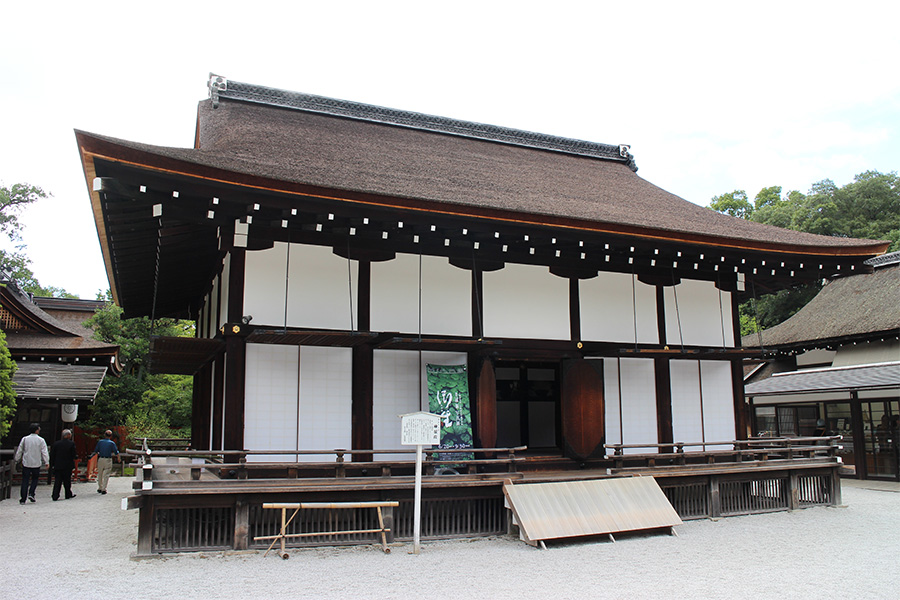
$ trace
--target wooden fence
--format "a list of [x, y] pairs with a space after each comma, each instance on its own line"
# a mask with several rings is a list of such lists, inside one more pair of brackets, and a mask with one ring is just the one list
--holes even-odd
[[[508, 529], [508, 511], [504, 506], [502, 488], [504, 481], [560, 481], [641, 474], [654, 476], [682, 519], [738, 515], [841, 503], [836, 438], [809, 438], [789, 440], [745, 440], [704, 448], [702, 444], [677, 444], [636, 447], [610, 446], [611, 456], [586, 464], [572, 462], [567, 466], [549, 472], [544, 464], [523, 455], [524, 448], [469, 449], [464, 452], [429, 451], [423, 478], [422, 539], [431, 539], [504, 534]], [[252, 539], [278, 534], [281, 523], [261, 507], [269, 502], [399, 502], [392, 514], [391, 541], [412, 539], [414, 460], [350, 461], [346, 458], [405, 454], [405, 450], [241, 451], [224, 452], [128, 450], [136, 461], [135, 495], [127, 499], [127, 507], [140, 509], [137, 555], [201, 550], [265, 548]], [[374, 528], [371, 511], [302, 511], [290, 525], [292, 534], [323, 531], [325, 519], [332, 529], [351, 531]], [[289, 546], [371, 543], [371, 535], [325, 535], [292, 537]], [[282, 455], [317, 459], [305, 462], [253, 461]], [[455, 467], [451, 474], [438, 474], [446, 464]]]

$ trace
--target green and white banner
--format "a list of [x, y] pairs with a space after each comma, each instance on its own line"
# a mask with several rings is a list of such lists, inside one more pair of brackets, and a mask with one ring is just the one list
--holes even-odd
[[[437, 365], [427, 364], [426, 369], [430, 412], [440, 415], [442, 419], [440, 448], [473, 448], [473, 438], [469, 397], [467, 365]], [[458, 458], [471, 458], [472, 455], [448, 454], [445, 459]]]

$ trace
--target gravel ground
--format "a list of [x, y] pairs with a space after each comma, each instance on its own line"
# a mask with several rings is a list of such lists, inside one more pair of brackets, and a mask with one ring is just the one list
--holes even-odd
[[539, 598], [628, 598], [892, 598], [900, 596], [900, 484], [880, 485], [848, 480], [843, 487], [844, 506], [690, 522], [676, 528], [677, 535], [639, 535], [623, 537], [615, 543], [596, 540], [548, 544], [549, 550], [538, 550], [510, 537], [499, 537], [423, 543], [420, 555], [413, 555], [411, 545], [396, 545], [388, 556], [375, 546], [292, 550], [290, 561], [260, 552], [214, 552], [134, 559], [138, 513], [120, 510], [120, 500], [130, 492], [130, 478], [112, 478], [107, 495], [97, 495], [95, 483], [75, 484], [76, 499], [51, 502], [49, 486], [40, 485], [36, 504], [19, 505], [17, 495], [0, 503], [0, 597], [43, 599], [119, 598], [230, 599], [322, 598], [327, 599], [444, 597], [506, 599]]

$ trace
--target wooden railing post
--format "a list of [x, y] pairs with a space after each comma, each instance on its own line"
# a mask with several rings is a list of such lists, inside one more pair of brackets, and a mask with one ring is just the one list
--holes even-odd
[[787, 478], [788, 492], [788, 506], [789, 510], [795, 510], [800, 508], [799, 475], [797, 471], [792, 470]]
[[344, 458], [345, 450], [341, 449], [335, 450], [336, 456], [336, 461], [335, 476], [338, 478], [344, 478], [346, 475], [346, 468], [344, 464]]
[[139, 509], [138, 535], [137, 544], [136, 555], [141, 556], [148, 556], [152, 554], [152, 545], [154, 532], [155, 504], [153, 496], [147, 496]]
[[393, 543], [395, 539], [394, 524], [394, 506], [386, 506], [379, 509], [382, 511], [383, 523], [382, 527], [388, 531], [385, 532], [386, 538], [386, 543], [389, 544]]
[[719, 477], [714, 475], [710, 476], [709, 485], [709, 489], [710, 499], [709, 506], [710, 518], [716, 518], [721, 517], [721, 502], [719, 486]]
[[245, 550], [249, 548], [249, 503], [246, 498], [240, 497], [235, 500], [234, 529], [234, 535], [233, 546], [234, 550]]

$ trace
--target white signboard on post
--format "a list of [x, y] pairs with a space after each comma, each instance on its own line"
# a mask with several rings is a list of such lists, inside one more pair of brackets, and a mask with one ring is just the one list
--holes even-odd
[[435, 414], [421, 411], [401, 415], [401, 445], [439, 445], [440, 441], [441, 419], [440, 415]]
[[414, 553], [418, 555], [420, 546], [421, 509], [422, 445], [440, 445], [441, 415], [420, 411], [411, 413], [400, 415], [401, 421], [401, 445], [416, 445], [416, 466], [414, 500]]

